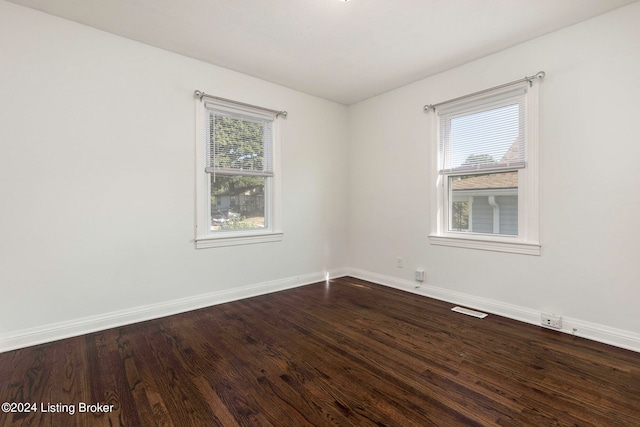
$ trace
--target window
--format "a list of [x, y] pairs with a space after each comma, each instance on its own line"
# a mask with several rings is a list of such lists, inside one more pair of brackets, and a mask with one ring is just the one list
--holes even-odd
[[201, 248], [273, 241], [281, 240], [282, 234], [279, 229], [277, 150], [277, 114], [246, 106], [204, 97], [196, 102], [199, 113], [197, 144], [197, 167], [199, 175], [197, 193], [197, 218], [196, 247]]
[[432, 115], [431, 155], [432, 217], [430, 240], [433, 244], [539, 255], [538, 226], [538, 108], [537, 84], [532, 80], [518, 84], [441, 104]]

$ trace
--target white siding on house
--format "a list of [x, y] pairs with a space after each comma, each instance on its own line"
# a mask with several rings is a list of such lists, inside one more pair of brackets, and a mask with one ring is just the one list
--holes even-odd
[[518, 235], [518, 200], [517, 196], [496, 196], [495, 201], [499, 208], [499, 230], [495, 231], [493, 225], [494, 208], [489, 204], [488, 196], [476, 196], [473, 198], [472, 219], [472, 227], [471, 231], [478, 233], [492, 233]]
[[472, 211], [472, 231], [479, 233], [494, 233], [512, 235], [517, 235], [518, 230], [517, 213], [517, 196], [496, 196], [495, 201], [499, 208], [499, 231], [494, 231], [494, 209], [489, 203], [488, 196], [476, 196], [473, 198]]
[[518, 231], [518, 203], [517, 196], [499, 196], [495, 198], [497, 203], [500, 207], [500, 234], [517, 235]]

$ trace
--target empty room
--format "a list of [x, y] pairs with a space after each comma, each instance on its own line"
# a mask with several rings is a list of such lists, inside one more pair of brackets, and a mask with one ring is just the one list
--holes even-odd
[[640, 186], [640, 139], [635, 129], [640, 117], [640, 2], [628, 0], [243, 0], [0, 0], [0, 426], [636, 426], [640, 425]]

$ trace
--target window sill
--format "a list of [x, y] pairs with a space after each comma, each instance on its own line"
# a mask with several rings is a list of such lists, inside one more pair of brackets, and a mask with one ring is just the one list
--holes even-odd
[[500, 241], [478, 238], [467, 238], [432, 235], [429, 235], [430, 244], [437, 245], [473, 249], [511, 253], [540, 256], [541, 252], [541, 248], [540, 244], [532, 243], [514, 242]]
[[283, 232], [268, 232], [270, 233], [248, 234], [239, 235], [239, 234], [218, 236], [212, 237], [213, 236], [197, 238], [195, 242], [196, 246], [196, 249], [201, 249], [217, 247], [233, 246], [250, 244], [254, 244], [272, 242], [277, 242], [282, 240], [283, 236]]

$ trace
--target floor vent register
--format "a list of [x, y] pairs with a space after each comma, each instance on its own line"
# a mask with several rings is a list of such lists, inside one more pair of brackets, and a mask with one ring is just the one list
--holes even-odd
[[480, 312], [461, 307], [457, 306], [453, 308], [452, 307], [452, 311], [460, 313], [479, 318], [483, 318], [487, 317], [487, 314], [485, 313]]

